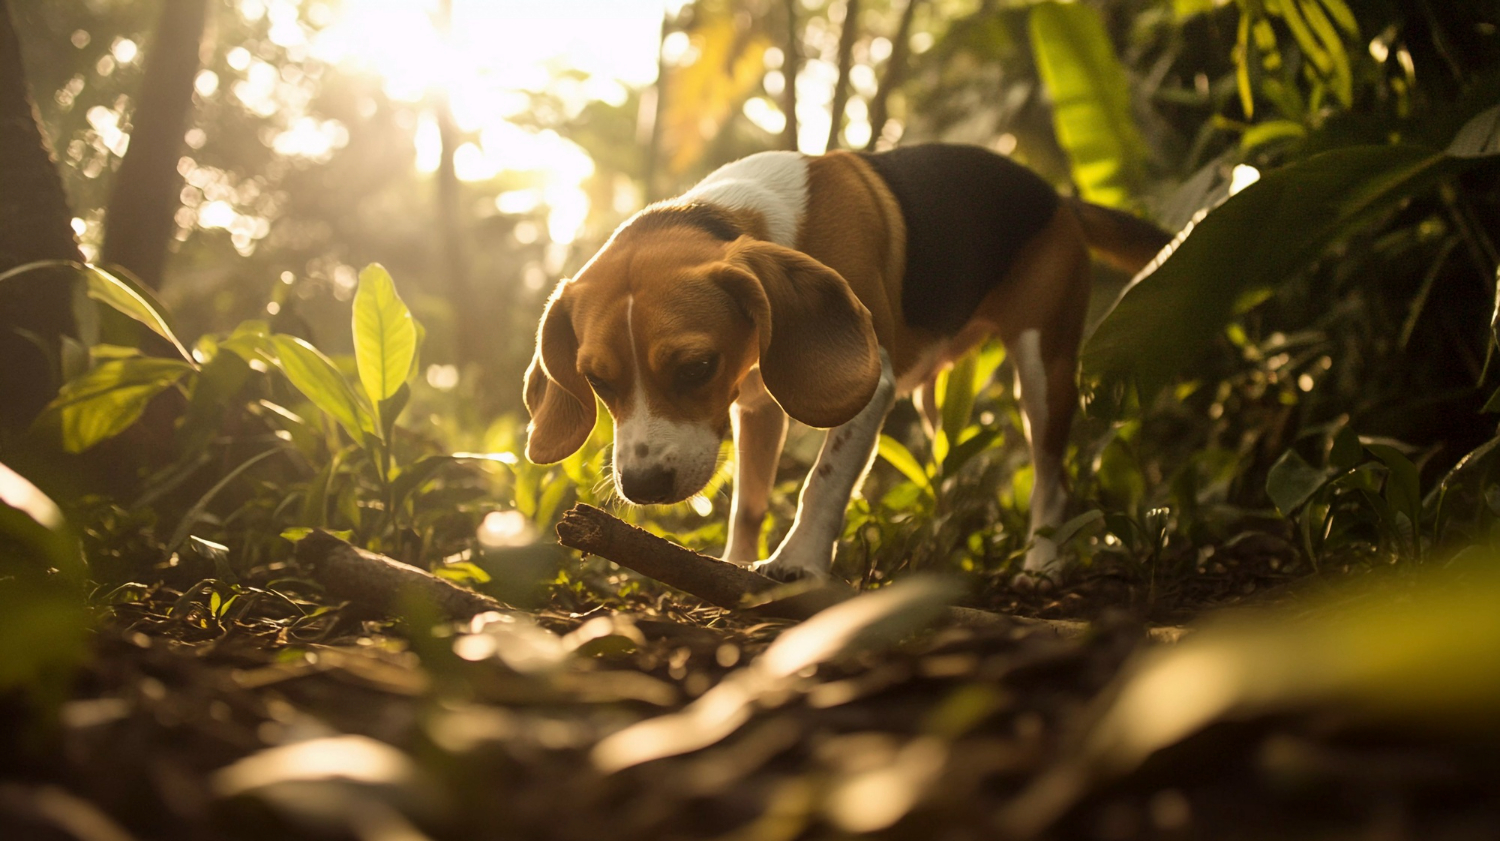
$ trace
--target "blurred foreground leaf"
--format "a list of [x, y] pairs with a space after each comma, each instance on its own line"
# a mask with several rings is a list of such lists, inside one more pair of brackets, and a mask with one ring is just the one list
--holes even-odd
[[761, 698], [787, 690], [802, 671], [861, 652], [887, 648], [931, 623], [959, 593], [959, 586], [951, 580], [915, 577], [834, 605], [784, 633], [749, 666], [731, 674], [680, 712], [649, 719], [612, 734], [597, 745], [592, 755], [595, 765], [607, 774], [646, 762], [699, 750], [723, 740], [751, 718]]
[[1342, 720], [1495, 739], [1500, 733], [1494, 713], [1500, 703], [1500, 573], [1492, 554], [1484, 565], [1432, 575], [1412, 588], [1389, 587], [1351, 600], [1346, 594], [1309, 612], [1305, 604], [1262, 613], [1238, 613], [1218, 620], [1174, 646], [1154, 649], [1123, 677], [1118, 693], [1066, 759], [1036, 782], [1009, 810], [1009, 827], [1023, 836], [1033, 835], [1054, 821], [1096, 785], [1136, 770], [1152, 755], [1222, 722], [1305, 712], [1337, 713]]

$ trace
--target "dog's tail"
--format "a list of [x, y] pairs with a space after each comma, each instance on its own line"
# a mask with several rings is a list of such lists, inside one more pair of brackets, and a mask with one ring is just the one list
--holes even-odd
[[1133, 275], [1148, 265], [1166, 245], [1174, 239], [1173, 235], [1151, 223], [1130, 214], [1074, 198], [1065, 198], [1067, 202], [1080, 222], [1088, 245], [1108, 264], [1120, 270]]

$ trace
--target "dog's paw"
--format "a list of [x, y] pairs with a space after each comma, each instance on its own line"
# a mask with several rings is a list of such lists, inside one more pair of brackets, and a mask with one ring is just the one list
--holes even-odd
[[1013, 590], [1019, 593], [1047, 593], [1054, 589], [1055, 583], [1052, 577], [1045, 574], [1022, 571], [1011, 578], [1010, 585]]
[[752, 569], [761, 574], [779, 581], [788, 582], [810, 580], [820, 582], [826, 581], [830, 576], [831, 558], [818, 559], [799, 554], [778, 552], [770, 558], [755, 565]]

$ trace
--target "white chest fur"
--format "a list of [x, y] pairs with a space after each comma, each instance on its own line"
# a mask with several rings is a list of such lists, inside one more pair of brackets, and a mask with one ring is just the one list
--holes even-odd
[[774, 151], [755, 154], [721, 167], [684, 194], [682, 198], [710, 203], [726, 208], [747, 210], [759, 213], [764, 220], [771, 240], [777, 244], [791, 248], [795, 248], [805, 212], [808, 186], [807, 162], [803, 154], [787, 151]]

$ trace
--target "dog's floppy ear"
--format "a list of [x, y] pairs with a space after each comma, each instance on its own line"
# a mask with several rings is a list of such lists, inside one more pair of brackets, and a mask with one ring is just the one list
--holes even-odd
[[761, 374], [768, 391], [791, 417], [812, 427], [833, 427], [851, 420], [871, 399], [878, 384], [881, 370], [878, 347], [869, 311], [854, 295], [845, 279], [829, 267], [797, 251], [767, 242], [744, 237], [732, 243], [714, 278], [753, 320], [759, 333]]
[[544, 311], [538, 331], [536, 350], [525, 377], [525, 404], [530, 414], [526, 455], [533, 463], [544, 464], [560, 461], [578, 450], [587, 439], [595, 423], [596, 407], [594, 395], [586, 380], [577, 370], [578, 341], [572, 325], [570, 309], [563, 299], [564, 286], [560, 284]]

